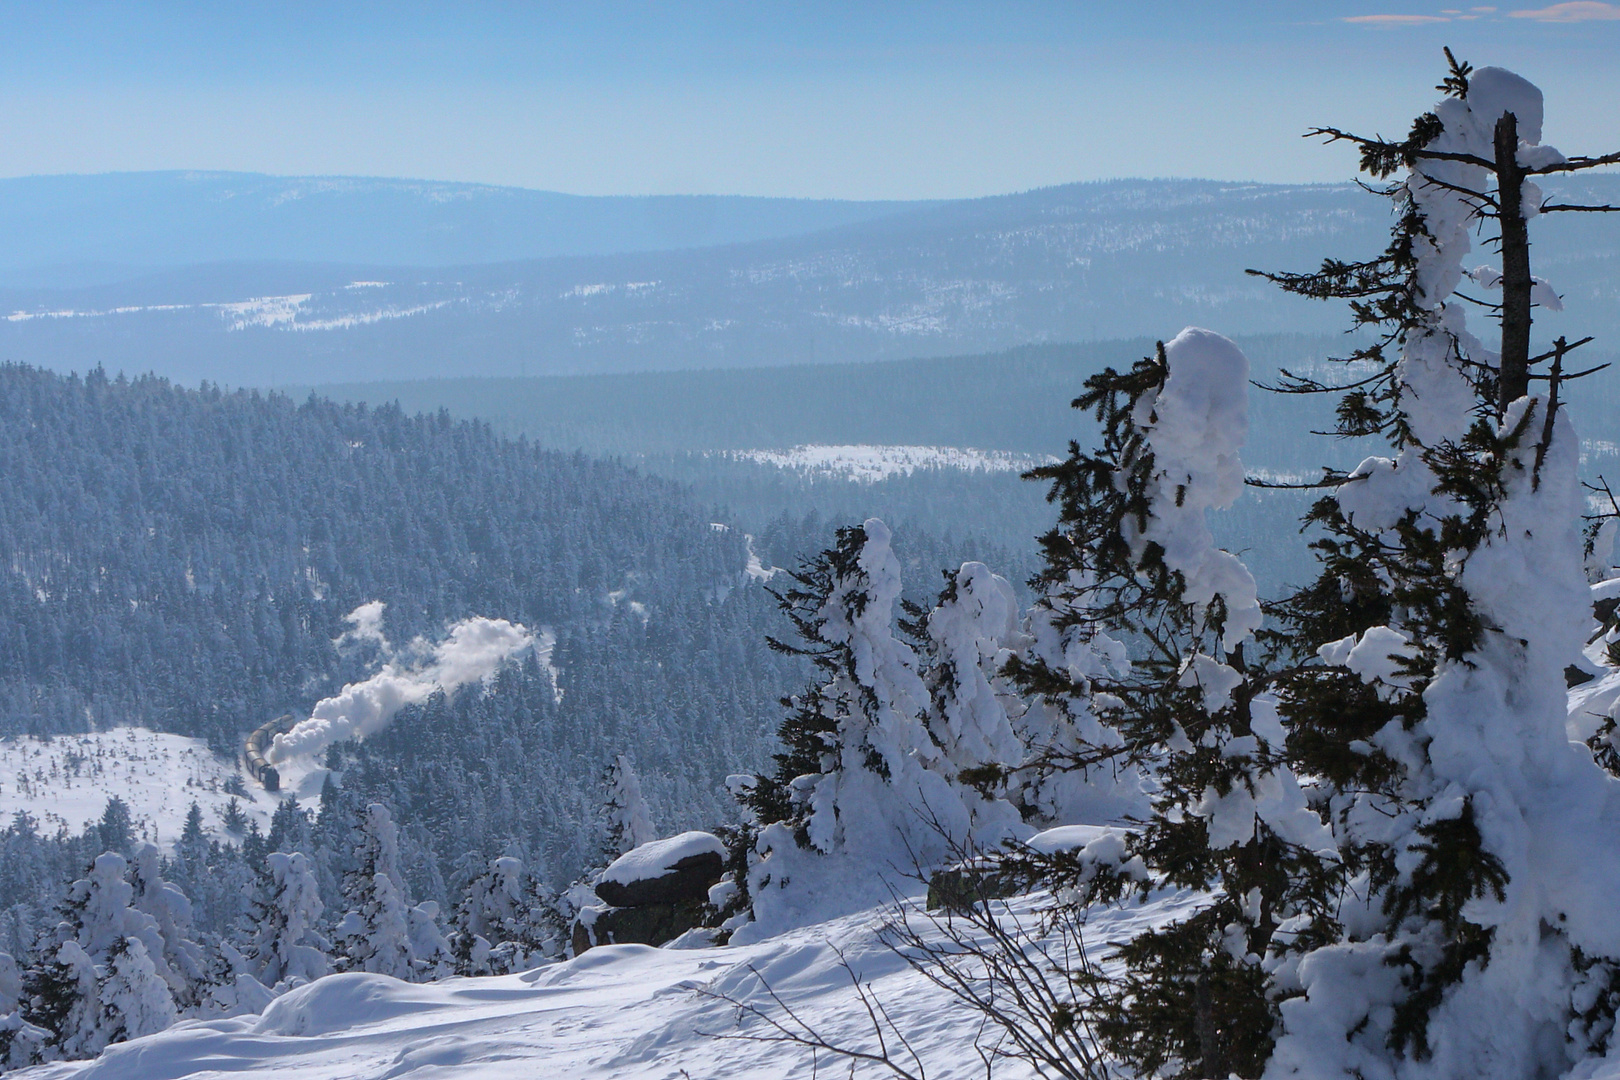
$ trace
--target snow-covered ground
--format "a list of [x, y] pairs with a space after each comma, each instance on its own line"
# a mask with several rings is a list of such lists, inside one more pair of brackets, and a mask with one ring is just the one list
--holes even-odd
[[35, 817], [41, 832], [54, 833], [61, 826], [76, 834], [101, 817], [109, 797], [116, 794], [129, 805], [138, 836], [166, 846], [178, 839], [191, 802], [198, 802], [206, 830], [217, 833], [231, 795], [225, 784], [236, 777], [248, 795], [237, 799], [242, 811], [265, 828], [279, 798], [296, 792], [302, 800], [318, 795], [324, 771], [308, 769], [292, 772], [282, 796], [270, 795], [241, 771], [237, 761], [216, 756], [202, 740], [123, 726], [99, 732], [42, 739], [24, 736], [0, 739], [0, 823], [8, 822], [19, 809]]
[[[931, 1079], [982, 1078], [985, 1066], [971, 1048], [978, 1019], [932, 985], [883, 944], [877, 932], [887, 912], [876, 910], [805, 928], [749, 946], [683, 950], [629, 945], [597, 947], [576, 959], [518, 975], [410, 985], [377, 975], [349, 974], [325, 978], [277, 999], [262, 1016], [188, 1022], [154, 1036], [116, 1045], [95, 1061], [54, 1064], [17, 1074], [35, 1080], [168, 1080], [248, 1074], [264, 1080], [338, 1080], [344, 1078], [523, 1080], [790, 1080], [818, 1075], [810, 1055], [798, 1047], [723, 1037], [766, 1032], [757, 1019], [738, 1028], [736, 1008], [716, 995], [776, 1012], [760, 979], [803, 1019], [834, 1042], [864, 1049], [874, 1044], [870, 1025], [840, 961], [845, 958], [916, 1049]], [[1114, 941], [1181, 913], [1193, 901], [1173, 895], [1150, 905], [1100, 914], [1088, 928], [1090, 942]], [[820, 1075], [845, 1075], [846, 1066], [822, 1054]], [[995, 1075], [1012, 1080], [1027, 1075], [1008, 1065]], [[1025, 899], [1012, 909], [1027, 921], [1033, 901]]]
[[809, 444], [786, 450], [751, 450], [734, 452], [731, 457], [800, 472], [813, 476], [872, 483], [898, 475], [908, 475], [919, 469], [952, 469], [970, 472], [994, 472], [1023, 471], [1054, 459], [1002, 451], [952, 447], [892, 445], [831, 445]]

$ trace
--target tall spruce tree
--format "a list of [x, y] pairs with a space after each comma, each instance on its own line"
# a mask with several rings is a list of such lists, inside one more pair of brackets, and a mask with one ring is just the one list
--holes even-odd
[[[1326, 261], [1317, 272], [1266, 274], [1292, 293], [1348, 301], [1356, 325], [1375, 339], [1351, 355], [1342, 385], [1288, 376], [1281, 390], [1338, 394], [1338, 433], [1385, 438], [1391, 450], [1324, 479], [1329, 492], [1311, 510], [1322, 576], [1275, 607], [1281, 717], [1295, 768], [1321, 780], [1313, 799], [1334, 830], [1349, 874], [1338, 903], [1278, 931], [1272, 950], [1299, 954], [1272, 968], [1268, 996], [1281, 1004], [1269, 1076], [1549, 1076], [1607, 1051], [1612, 1034], [1620, 927], [1611, 915], [1620, 866], [1604, 822], [1620, 812], [1620, 789], [1566, 733], [1565, 668], [1577, 661], [1592, 614], [1582, 571], [1577, 437], [1561, 406], [1568, 339], [1532, 356], [1532, 309], [1559, 307], [1552, 286], [1531, 274], [1529, 224], [1545, 212], [1591, 209], [1546, 198], [1532, 180], [1619, 162], [1620, 155], [1572, 159], [1541, 143], [1542, 93], [1514, 73], [1454, 61], [1440, 101], [1401, 141], [1363, 138], [1327, 128], [1320, 135], [1353, 142], [1398, 213], [1389, 248], [1367, 262]], [[1467, 327], [1465, 303], [1481, 306], [1499, 319], [1499, 340], [1488, 346]], [[1502, 265], [1466, 267], [1472, 233], [1485, 232]], [[1503, 290], [1500, 304], [1465, 294], [1463, 288]]]
[[455, 932], [449, 938], [457, 973], [465, 975], [502, 974], [527, 968], [561, 951], [565, 928], [556, 909], [555, 897], [528, 872], [521, 860], [508, 856], [490, 860], [485, 871], [469, 879], [462, 902], [457, 908]]
[[24, 973], [10, 954], [0, 952], [0, 1071], [25, 1067], [40, 1061], [50, 1036], [48, 1031], [29, 1020], [23, 1009], [28, 1003], [25, 997]]
[[174, 1022], [176, 1014], [158, 922], [133, 906], [134, 889], [125, 878], [127, 865], [123, 857], [110, 851], [97, 857], [83, 876], [69, 886], [61, 908], [62, 919], [44, 941], [24, 983], [24, 1014], [32, 1023], [51, 1033], [45, 1054], [73, 1058], [96, 1056], [109, 1044], [161, 1030]]
[[954, 782], [972, 818], [974, 844], [991, 844], [1014, 832], [1020, 817], [1016, 807], [1004, 798], [1008, 773], [1023, 763], [1025, 751], [1008, 711], [1021, 712], [1013, 684], [1001, 673], [1007, 657], [1020, 641], [1018, 602], [1010, 582], [975, 560], [946, 575], [946, 584], [933, 608], [909, 626], [922, 646], [925, 683], [931, 696], [927, 728], [941, 751], [936, 767]]
[[795, 584], [777, 596], [799, 634], [799, 644], [771, 640], [773, 649], [808, 658], [823, 675], [803, 693], [782, 702], [791, 712], [780, 728], [785, 750], [777, 755], [775, 772], [748, 787], [744, 800], [762, 825], [783, 825], [799, 845], [827, 853], [858, 843], [873, 822], [858, 815], [883, 815], [899, 827], [907, 780], [916, 783], [919, 763], [932, 764], [940, 754], [924, 723], [929, 699], [914, 651], [895, 635], [895, 610], [900, 594], [899, 564], [890, 547], [891, 533], [881, 521], [872, 519], [859, 526], [838, 529], [837, 544], [792, 574]]
[[755, 827], [746, 836], [748, 872], [736, 877], [739, 903], [750, 903], [757, 923], [741, 940], [774, 924], [767, 910], [780, 903], [784, 911], [801, 912], [816, 899], [815, 875], [826, 866], [815, 861], [828, 856], [865, 861], [872, 871], [867, 881], [916, 862], [927, 865], [968, 839], [970, 817], [961, 797], [944, 775], [948, 768], [926, 724], [931, 702], [915, 650], [895, 632], [902, 582], [888, 527], [875, 518], [837, 530], [837, 543], [792, 574], [794, 584], [776, 596], [798, 633], [798, 643], [770, 640], [773, 649], [810, 659], [818, 673], [807, 690], [782, 702], [790, 713], [779, 728], [785, 750], [777, 754], [775, 772], [765, 777], [732, 777], [732, 789], [753, 815]]
[[[1570, 159], [1540, 143], [1541, 93], [1514, 74], [1452, 63], [1443, 100], [1401, 143], [1322, 132], [1359, 143], [1366, 166], [1399, 210], [1389, 249], [1366, 263], [1327, 262], [1317, 273], [1267, 275], [1300, 295], [1349, 300], [1356, 322], [1379, 336], [1349, 358], [1351, 378], [1341, 387], [1286, 376], [1285, 391], [1339, 394], [1339, 433], [1387, 438], [1392, 453], [1325, 476], [1330, 493], [1311, 510], [1322, 577], [1272, 608], [1275, 624], [1261, 631], [1251, 582], [1189, 517], [1230, 498], [1233, 473], [1221, 474], [1243, 420], [1210, 405], [1174, 420], [1178, 341], [1127, 373], [1104, 371], [1077, 404], [1097, 411], [1104, 448], [1043, 470], [1063, 516], [1045, 541], [1044, 602], [1059, 627], [1130, 644], [1130, 667], [1080, 677], [1033, 649], [1008, 668], [1033, 700], [1081, 700], [1116, 736], [1073, 745], [1075, 762], [1128, 761], [1152, 774], [1154, 812], [1125, 847], [1141, 861], [1112, 872], [1067, 866], [1084, 902], [1161, 884], [1183, 885], [1207, 898], [1197, 915], [1138, 936], [1117, 949], [1125, 972], [1102, 989], [1096, 1029], [1115, 1055], [1146, 1076], [1554, 1076], [1610, 1050], [1620, 932], [1605, 900], [1620, 884], [1620, 860], [1600, 823], [1620, 816], [1620, 788], [1565, 731], [1564, 670], [1577, 659], [1591, 615], [1579, 539], [1578, 443], [1559, 402], [1570, 342], [1530, 356], [1532, 308], [1559, 306], [1551, 286], [1530, 273], [1527, 222], [1542, 212], [1583, 208], [1545, 200], [1529, 178], [1615, 163], [1620, 157]], [[1503, 290], [1498, 349], [1470, 334], [1457, 292], [1463, 282]], [[1503, 267], [1464, 268], [1471, 231], [1494, 222]], [[1235, 361], [1219, 382], [1240, 387], [1245, 373]]]
[[412, 906], [408, 901], [405, 883], [400, 871], [400, 849], [398, 829], [388, 808], [379, 802], [368, 805], [360, 816], [353, 870], [344, 879], [344, 899], [348, 909], [335, 930], [343, 968], [385, 974], [407, 981], [427, 981], [452, 972], [455, 957], [438, 924], [440, 908], [435, 900]]
[[609, 859], [614, 858], [656, 838], [650, 810], [642, 791], [640, 778], [631, 755], [621, 753], [614, 756], [605, 773], [604, 782], [607, 794], [604, 810], [608, 835]]
[[1060, 520], [1042, 542], [1046, 557], [1030, 646], [1011, 659], [1006, 672], [1068, 732], [1066, 738], [1035, 748], [1038, 757], [1057, 751], [1056, 772], [1143, 771], [1152, 777], [1151, 815], [1103, 865], [1063, 859], [1058, 865], [1083, 905], [1172, 885], [1202, 893], [1207, 900], [1193, 915], [1138, 935], [1118, 948], [1124, 972], [1101, 992], [1095, 1026], [1111, 1052], [1145, 1075], [1258, 1077], [1269, 1057], [1276, 1007], [1267, 990], [1277, 928], [1319, 908], [1339, 864], [1332, 843], [1286, 762], [1270, 674], [1252, 653], [1261, 615], [1253, 579], [1237, 558], [1215, 546], [1206, 515], [1231, 504], [1242, 492], [1241, 444], [1245, 435], [1247, 360], [1230, 340], [1191, 327], [1126, 372], [1109, 369], [1089, 379], [1077, 406], [1093, 411], [1102, 425], [1102, 446], [1031, 473], [1051, 485]]
[[191, 901], [180, 888], [163, 879], [161, 852], [154, 844], [142, 843], [136, 846], [129, 868], [133, 907], [151, 918], [155, 924], [162, 946], [162, 952], [155, 958], [158, 973], [170, 987], [176, 1005], [183, 1010], [196, 1006], [203, 997], [209, 977], [208, 966], [202, 949], [193, 938]]
[[324, 908], [309, 860], [303, 853], [271, 852], [264, 856], [252, 918], [248, 956], [253, 976], [267, 987], [283, 986], [289, 989], [331, 973], [330, 944], [318, 929]]
[[344, 968], [351, 970], [363, 970], [408, 979], [412, 973], [408, 909], [398, 863], [398, 829], [385, 805], [374, 803], [366, 807], [359, 820], [355, 867], [344, 879], [344, 898], [348, 909], [334, 932]]

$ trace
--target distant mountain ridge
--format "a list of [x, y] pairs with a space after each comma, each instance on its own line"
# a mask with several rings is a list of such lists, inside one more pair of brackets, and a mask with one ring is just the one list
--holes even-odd
[[938, 202], [859, 201], [719, 196], [585, 196], [494, 185], [366, 177], [284, 177], [250, 173], [170, 171], [158, 172], [39, 176], [0, 180], [0, 281], [13, 287], [90, 285], [142, 276], [156, 269], [205, 263], [281, 261], [348, 264], [442, 266], [740, 243], [799, 234], [933, 206]]
[[[506, 376], [749, 367], [959, 355], [1030, 345], [1169, 335], [1192, 323], [1230, 334], [1337, 333], [1347, 325], [1343, 307], [1288, 297], [1246, 269], [1312, 269], [1326, 256], [1357, 259], [1381, 251], [1388, 225], [1389, 204], [1351, 185], [1280, 185], [1131, 180], [1071, 185], [879, 214], [791, 235], [707, 246], [443, 266], [322, 262], [237, 262], [177, 267], [136, 279], [76, 289], [0, 289], [0, 357], [65, 370], [155, 371], [186, 382], [204, 379], [233, 385], [284, 385], [462, 376]], [[1564, 296], [1567, 312], [1538, 314], [1538, 331], [1592, 333], [1608, 349], [1620, 336], [1620, 221], [1555, 215], [1538, 232], [1536, 269]], [[1620, 203], [1620, 177], [1596, 177], [1578, 188], [1548, 195]]]

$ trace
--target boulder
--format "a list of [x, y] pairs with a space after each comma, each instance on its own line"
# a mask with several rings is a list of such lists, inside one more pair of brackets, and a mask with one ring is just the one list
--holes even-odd
[[929, 877], [926, 905], [929, 910], [942, 910], [955, 914], [967, 913], [985, 901], [1007, 898], [1025, 893], [1032, 883], [1030, 877], [1005, 868], [991, 869], [983, 861], [971, 861], [938, 870]]
[[677, 903], [656, 903], [624, 908], [609, 908], [595, 911], [593, 920], [588, 924], [582, 920], [574, 924], [572, 940], [574, 955], [580, 955], [595, 945], [631, 943], [660, 946], [703, 924], [707, 909], [705, 902], [688, 899]]
[[1089, 850], [1100, 860], [1111, 860], [1115, 865], [1124, 853], [1127, 831], [1119, 827], [1088, 825], [1071, 825], [1052, 828], [1036, 834], [1003, 851], [942, 868], [929, 877], [926, 905], [931, 910], [943, 909], [951, 913], [966, 913], [980, 903], [1025, 894], [1040, 884], [1043, 870], [1025, 855], [1052, 858], [1071, 857], [1076, 872], [1082, 872], [1082, 861]]
[[625, 909], [706, 901], [708, 890], [722, 878], [726, 849], [718, 837], [706, 832], [693, 831], [641, 845], [617, 859], [605, 870], [595, 886], [597, 896], [613, 908]]

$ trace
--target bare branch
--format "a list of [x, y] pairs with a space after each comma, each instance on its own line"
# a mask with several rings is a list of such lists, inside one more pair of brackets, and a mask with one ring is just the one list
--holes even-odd
[[1318, 481], [1290, 483], [1269, 481], [1253, 477], [1245, 477], [1244, 485], [1255, 488], [1270, 490], [1317, 490], [1340, 487], [1345, 478], [1330, 476]]
[[1481, 204], [1471, 208], [1482, 217], [1493, 217], [1496, 215], [1488, 212], [1481, 207], [1499, 208], [1498, 200], [1484, 192], [1423, 174], [1418, 174], [1425, 186], [1436, 187], [1453, 192]]
[[1569, 158], [1564, 161], [1533, 169], [1525, 169], [1526, 174], [1535, 175], [1579, 171], [1611, 165], [1620, 164], [1620, 152], [1597, 157], [1581, 157]]
[[1586, 212], [1620, 212], [1620, 206], [1606, 205], [1550, 204], [1545, 204], [1540, 207], [1540, 211], [1544, 213], [1549, 212], [1569, 211]]
[[[1606, 369], [1612, 366], [1612, 362], [1596, 366], [1573, 373], [1563, 374], [1557, 377], [1559, 381], [1564, 382], [1588, 376]], [[1528, 377], [1533, 381], [1549, 381], [1555, 376], [1545, 374], [1533, 374]]]
[[1345, 384], [1329, 384], [1316, 380], [1297, 376], [1287, 369], [1281, 369], [1280, 374], [1286, 381], [1280, 385], [1269, 384], [1258, 381], [1252, 381], [1252, 385], [1269, 392], [1284, 394], [1310, 394], [1341, 393], [1375, 383], [1387, 377], [1387, 372], [1377, 371], [1363, 379]]
[[[871, 1023], [880, 1047], [876, 1053], [833, 1042], [798, 1014], [778, 993], [751, 963], [746, 966], [785, 1021], [771, 1011], [707, 987], [695, 988], [699, 995], [731, 1005], [736, 1010], [739, 1026], [743, 1016], [755, 1019], [769, 1028], [769, 1032], [753, 1033], [740, 1031], [699, 1033], [717, 1039], [793, 1045], [812, 1051], [812, 1069], [817, 1067], [816, 1055], [823, 1052], [855, 1062], [862, 1062], [883, 1066], [903, 1080], [927, 1080], [922, 1062], [886, 1011], [871, 993], [869, 985], [863, 984], [844, 954], [835, 948], [841, 963]], [[884, 1021], [912, 1058], [912, 1068], [907, 1068], [889, 1052]]]
[[[1329, 142], [1348, 141], [1364, 149], [1395, 151], [1402, 149], [1403, 144], [1377, 137], [1371, 138], [1360, 136], [1335, 128], [1319, 127], [1307, 130], [1304, 137], [1324, 137]], [[1496, 162], [1471, 154], [1447, 152], [1417, 149], [1411, 152], [1417, 157], [1425, 159], [1455, 161], [1471, 164], [1494, 170]]]
[[1549, 359], [1566, 355], [1578, 348], [1587, 344], [1594, 340], [1593, 336], [1588, 336], [1571, 343], [1567, 344], [1542, 353], [1530, 359], [1529, 363], [1533, 365]]
[[1480, 157], [1476, 155], [1462, 153], [1421, 150], [1415, 155], [1423, 159], [1452, 161], [1475, 165], [1494, 171], [1496, 164], [1494, 160]]

